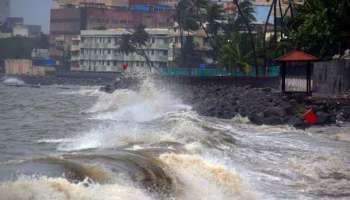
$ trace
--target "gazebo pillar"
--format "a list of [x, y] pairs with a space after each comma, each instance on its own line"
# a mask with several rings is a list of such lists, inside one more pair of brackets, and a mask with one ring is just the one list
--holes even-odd
[[283, 95], [285, 93], [286, 85], [286, 64], [287, 63], [283, 62], [281, 64], [281, 79], [282, 83], [281, 87]]
[[307, 86], [306, 84], [307, 88], [307, 95], [311, 95], [312, 91], [311, 84], [312, 86], [311, 82], [312, 74], [312, 66], [311, 62], [307, 62], [307, 75], [306, 73], [307, 77], [306, 76], [307, 80]]

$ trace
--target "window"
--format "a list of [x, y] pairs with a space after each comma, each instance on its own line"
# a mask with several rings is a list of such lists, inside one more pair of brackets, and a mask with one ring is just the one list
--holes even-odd
[[167, 56], [168, 55], [168, 51], [167, 50], [163, 50], [162, 52], [164, 56]]

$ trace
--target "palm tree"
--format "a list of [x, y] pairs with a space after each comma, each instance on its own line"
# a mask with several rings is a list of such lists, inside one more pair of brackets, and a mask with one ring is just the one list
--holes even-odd
[[[247, 18], [245, 14], [248, 14], [243, 12], [244, 10], [241, 9], [239, 0], [233, 0], [233, 2], [237, 8], [240, 16], [242, 19], [242, 20], [244, 23], [250, 37], [250, 41], [253, 54], [255, 68], [256, 74], [257, 77], [258, 75], [258, 64], [256, 52], [254, 37], [252, 33], [251, 27], [250, 25], [249, 18]], [[252, 3], [247, 0], [242, 1], [248, 3]], [[250, 11], [249, 13], [251, 13]]]
[[206, 20], [208, 24], [207, 26], [207, 30], [206, 32], [214, 37], [218, 35], [217, 34], [219, 30], [221, 25], [219, 21], [222, 20], [222, 14], [223, 12], [222, 7], [216, 4], [211, 4], [206, 7]]
[[120, 39], [119, 52], [124, 53], [122, 54], [128, 55], [134, 53], [135, 53], [141, 56], [145, 59], [146, 63], [150, 70], [154, 67], [153, 63], [149, 58], [145, 50], [146, 45], [149, 40], [149, 34], [145, 31], [145, 27], [142, 25], [140, 25], [135, 28], [131, 34], [130, 33], [126, 34], [123, 34]]
[[175, 16], [177, 21], [180, 34], [181, 52], [180, 62], [183, 66], [187, 56], [185, 53], [184, 48], [185, 44], [184, 35], [184, 31], [187, 31], [188, 34], [190, 31], [199, 30], [198, 17], [191, 1], [192, 0], [180, 0], [176, 7], [176, 12]]
[[250, 69], [249, 59], [251, 55], [250, 51], [249, 53], [245, 54], [240, 50], [242, 49], [241, 44], [242, 44], [241, 37], [239, 33], [233, 33], [227, 41], [225, 41], [220, 51], [221, 57], [220, 62], [221, 60], [221, 65], [224, 66], [231, 71], [234, 72], [238, 70], [240, 71], [244, 71], [245, 73], [249, 72], [251, 68]]

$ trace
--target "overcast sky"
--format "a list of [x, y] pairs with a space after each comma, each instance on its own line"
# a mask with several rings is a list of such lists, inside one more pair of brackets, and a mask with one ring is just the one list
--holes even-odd
[[43, 30], [43, 31], [47, 33], [49, 28], [49, 22], [50, 10], [52, 2], [52, 0], [10, 0], [10, 15], [13, 17], [23, 17], [24, 19], [25, 24], [32, 25], [41, 25]]

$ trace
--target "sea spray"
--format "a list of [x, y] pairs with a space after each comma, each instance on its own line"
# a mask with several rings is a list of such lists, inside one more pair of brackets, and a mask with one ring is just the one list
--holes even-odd
[[13, 86], [21, 86], [25, 84], [26, 83], [22, 80], [18, 78], [14, 77], [5, 77], [4, 79], [3, 77], [2, 83], [6, 85]]

